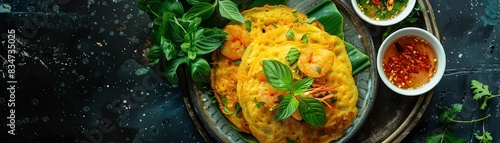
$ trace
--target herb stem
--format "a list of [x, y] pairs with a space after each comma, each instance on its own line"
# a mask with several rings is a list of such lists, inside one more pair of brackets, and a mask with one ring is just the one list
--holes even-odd
[[466, 121], [462, 120], [455, 120], [447, 116], [446, 117], [447, 119], [453, 122], [460, 123], [471, 123], [481, 121], [486, 119], [490, 117], [492, 115], [488, 115], [484, 117], [479, 119], [469, 120]]
[[185, 32], [183, 33], [187, 33], [187, 32], [184, 28], [178, 21], [176, 17], [174, 17], [175, 24], [177, 24], [180, 28], [181, 26], [181, 29]]

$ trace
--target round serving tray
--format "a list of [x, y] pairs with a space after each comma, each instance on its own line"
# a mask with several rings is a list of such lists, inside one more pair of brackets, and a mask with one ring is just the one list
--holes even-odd
[[[359, 92], [359, 100], [357, 104], [359, 110], [358, 115], [353, 124], [337, 142], [384, 142], [401, 141], [411, 130], [416, 124], [422, 115], [426, 108], [432, 95], [432, 90], [424, 95], [413, 97], [408, 97], [399, 95], [391, 91], [384, 85], [378, 85], [379, 81], [375, 68], [375, 57], [377, 49], [381, 42], [381, 32], [373, 32], [373, 29], [380, 31], [380, 27], [365, 25], [353, 12], [348, 1], [344, 0], [333, 0], [337, 7], [344, 17], [344, 27], [345, 40], [351, 43], [362, 52], [370, 56], [371, 66], [355, 76]], [[180, 86], [183, 92], [183, 96], [186, 107], [195, 125], [206, 142], [243, 142], [220, 111], [217, 105], [213, 105], [210, 101], [210, 96], [203, 93], [210, 90], [208, 85], [195, 85], [189, 78], [181, 76], [181, 81]], [[430, 3], [426, 0], [419, 0], [418, 3], [428, 11], [419, 16], [424, 19], [417, 26], [428, 30], [439, 38], [439, 36]]]

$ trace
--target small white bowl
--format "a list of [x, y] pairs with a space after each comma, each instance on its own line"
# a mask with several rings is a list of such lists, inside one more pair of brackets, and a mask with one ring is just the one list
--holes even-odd
[[364, 14], [361, 9], [360, 9], [356, 0], [351, 0], [351, 3], [353, 7], [355, 12], [360, 18], [369, 23], [373, 25], [382, 26], [388, 26], [393, 25], [403, 20], [410, 14], [414, 7], [416, 3], [416, 0], [409, 0], [404, 10], [400, 12], [397, 16], [392, 19], [384, 20], [376, 20], [372, 19]]
[[[437, 38], [433, 35], [427, 31], [420, 28], [412, 27], [409, 27], [398, 30], [387, 37], [383, 42], [380, 47], [378, 51], [377, 58], [377, 69], [380, 77], [387, 87], [388, 86], [391, 90], [397, 93], [408, 96], [415, 96], [423, 94], [429, 91], [435, 87], [439, 82], [443, 76], [445, 70], [446, 62], [446, 56], [443, 48], [441, 44]], [[396, 86], [391, 83], [384, 72], [382, 63], [383, 57], [389, 45], [394, 43], [398, 39], [405, 36], [411, 36], [409, 35], [417, 36], [427, 41], [431, 45], [434, 50], [436, 54], [437, 62], [437, 67], [435, 75], [428, 82], [422, 86], [418, 88], [414, 89], [403, 89]]]

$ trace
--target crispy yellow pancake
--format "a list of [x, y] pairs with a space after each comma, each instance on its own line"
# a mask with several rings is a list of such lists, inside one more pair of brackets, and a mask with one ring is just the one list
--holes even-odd
[[[295, 11], [291, 8], [282, 5], [276, 6], [267, 6], [255, 8], [242, 12], [243, 17], [251, 23], [251, 31], [246, 28], [247, 23], [240, 23], [230, 22], [223, 30], [230, 35], [227, 36], [228, 41], [226, 41], [221, 49], [213, 53], [212, 58], [215, 61], [212, 63], [211, 78], [211, 85], [214, 90], [215, 95], [219, 103], [220, 108], [226, 117], [239, 129], [246, 133], [250, 133], [248, 126], [242, 115], [237, 116], [235, 107], [238, 102], [236, 91], [237, 78], [236, 78], [239, 65], [234, 62], [239, 59], [240, 59], [244, 52], [246, 47], [253, 42], [253, 40], [262, 35], [273, 31], [277, 29], [285, 30], [290, 29], [287, 27], [298, 27], [305, 25], [315, 27], [319, 32], [325, 28], [316, 20], [310, 24], [305, 22], [308, 18], [305, 14]], [[300, 40], [301, 36], [297, 38], [288, 40]], [[283, 40], [274, 42], [280, 42], [287, 41], [287, 38]], [[222, 99], [225, 99], [224, 103]]]
[[[237, 88], [238, 98], [242, 108], [242, 112], [250, 128], [252, 134], [261, 142], [286, 142], [287, 139], [294, 141], [309, 142], [328, 142], [337, 139], [342, 136], [343, 131], [349, 127], [356, 116], [357, 112], [356, 104], [358, 96], [357, 88], [352, 77], [352, 68], [350, 63], [342, 40], [335, 36], [331, 36], [323, 32], [319, 32], [313, 33], [304, 31], [316, 31], [313, 27], [304, 26], [299, 28], [291, 28], [296, 36], [308, 33], [309, 44], [304, 44], [295, 40], [295, 42], [287, 42], [286, 30], [277, 30], [267, 33], [256, 39], [248, 48], [242, 58], [242, 62], [238, 71], [238, 84]], [[313, 126], [303, 121], [300, 121], [293, 118], [288, 118], [281, 121], [274, 121], [274, 118], [276, 110], [270, 111], [272, 107], [280, 102], [272, 102], [277, 100], [277, 95], [285, 95], [276, 91], [266, 80], [262, 80], [260, 76], [262, 72], [262, 61], [265, 59], [272, 59], [287, 63], [285, 57], [293, 46], [303, 53], [308, 50], [322, 51], [327, 50], [334, 53], [336, 55], [331, 57], [334, 61], [330, 71], [325, 76], [315, 79], [315, 83], [321, 84], [325, 84], [330, 87], [336, 87], [336, 94], [337, 102], [331, 104], [332, 108], [325, 106], [326, 116], [326, 125], [319, 127]], [[255, 102], [266, 102], [265, 106], [258, 108]], [[295, 70], [291, 70], [295, 73], [294, 78], [304, 78], [297, 74]], [[277, 44], [276, 41], [285, 41]], [[293, 65], [290, 69], [294, 69]]]

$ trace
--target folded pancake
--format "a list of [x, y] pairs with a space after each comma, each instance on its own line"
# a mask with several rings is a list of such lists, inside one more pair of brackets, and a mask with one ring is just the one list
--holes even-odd
[[[294, 10], [294, 9], [281, 5], [277, 6], [271, 6], [267, 5], [263, 7], [258, 7], [242, 12], [243, 18], [249, 22], [243, 23], [230, 22], [223, 30], [229, 34], [226, 41], [221, 49], [213, 53], [212, 58], [215, 61], [212, 63], [211, 78], [211, 85], [214, 90], [215, 96], [220, 104], [220, 108], [224, 114], [237, 128], [246, 133], [250, 133], [248, 125], [241, 114], [238, 114], [237, 106], [238, 102], [236, 92], [237, 78], [236, 78], [239, 65], [239, 61], [245, 51], [245, 48], [252, 43], [254, 39], [266, 33], [271, 32], [277, 29], [287, 30], [290, 27], [299, 27], [303, 25], [312, 26], [319, 30], [324, 30], [323, 26], [316, 20], [310, 23], [304, 22], [309, 19], [306, 15]], [[301, 36], [296, 39], [291, 40], [300, 40]], [[250, 29], [246, 29], [248, 24]]]
[[[349, 127], [356, 116], [357, 112], [356, 104], [358, 97], [358, 92], [352, 76], [352, 68], [350, 63], [342, 40], [335, 36], [331, 36], [315, 27], [306, 26], [288, 28], [295, 34], [295, 39], [307, 33], [308, 45], [296, 39], [290, 40], [286, 35], [288, 29], [275, 30], [260, 36], [250, 44], [242, 58], [242, 61], [238, 70], [238, 83], [237, 87], [238, 99], [241, 106], [243, 115], [248, 124], [252, 134], [261, 142], [286, 142], [287, 140], [305, 142], [328, 142], [337, 139], [342, 136], [343, 131]], [[279, 105], [278, 96], [284, 96], [285, 92], [274, 89], [267, 81], [263, 75], [262, 62], [265, 59], [281, 61], [283, 63], [288, 63], [285, 58], [291, 48], [296, 48], [301, 54], [298, 62], [290, 66], [296, 80], [307, 77], [311, 77], [315, 79], [314, 84], [335, 88], [336, 94], [335, 93], [336, 102], [328, 101], [331, 107], [325, 105], [326, 117], [326, 122], [324, 126], [317, 127], [300, 120], [300, 117], [289, 118], [279, 121], [273, 121], [277, 110], [271, 110]], [[256, 103], [265, 101], [265, 105], [259, 108]], [[319, 73], [314, 66], [319, 66], [323, 69]], [[305, 96], [315, 97], [315, 95], [304, 95]]]

